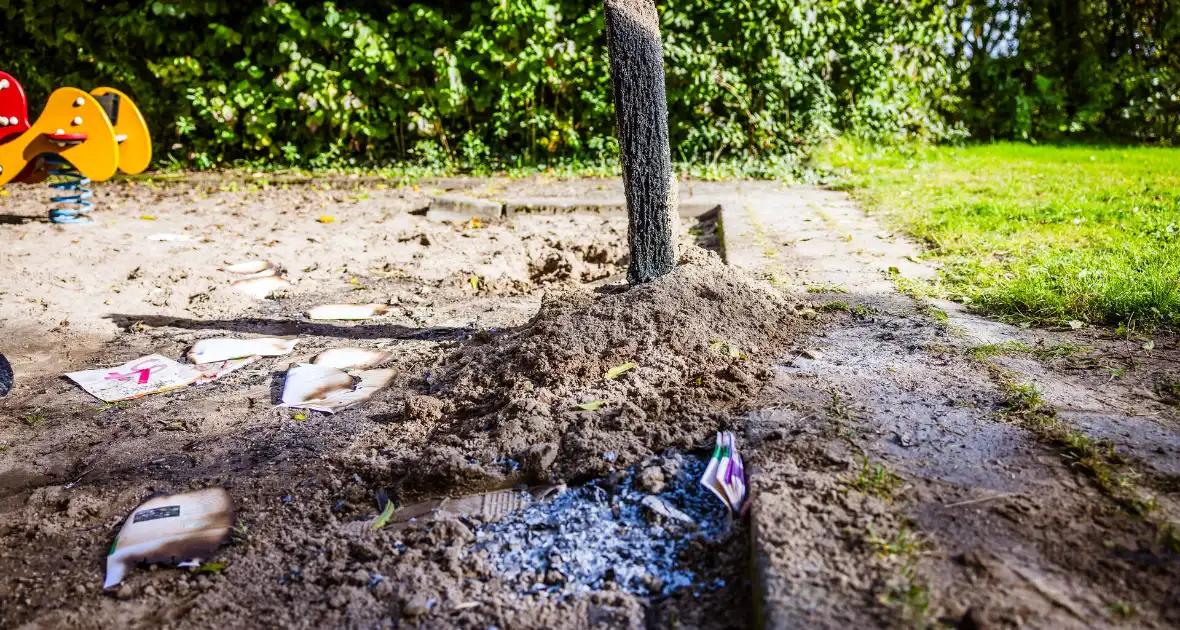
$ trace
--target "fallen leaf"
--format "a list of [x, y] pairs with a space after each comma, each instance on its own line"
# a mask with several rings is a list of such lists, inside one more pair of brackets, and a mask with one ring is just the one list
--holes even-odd
[[906, 255], [905, 258], [911, 262], [915, 263], [916, 264], [922, 264], [923, 261], [919, 258], [913, 255]]
[[1081, 328], [1084, 326], [1083, 322], [1076, 320], [1069, 320], [1067, 323], [1070, 328], [1076, 330]]
[[479, 287], [479, 277], [473, 275], [468, 278], [468, 282], [471, 287], [473, 291], [478, 291]]
[[383, 527], [387, 523], [394, 513], [396, 507], [394, 501], [388, 500], [382, 512], [373, 523], [370, 527], [370, 531], [375, 531]]
[[1150, 351], [1154, 349], [1155, 345], [1153, 340], [1149, 340], [1142, 344], [1143, 350]]
[[332, 223], [336, 221], [335, 217], [327, 215], [323, 215], [317, 219], [317, 223], [318, 222], [326, 224], [328, 223]]
[[298, 413], [293, 416], [295, 420], [300, 421], [306, 420], [307, 416], [306, 415], [301, 413]]
[[141, 220], [145, 220], [152, 221], [156, 220], [156, 217], [152, 215], [142, 215], [139, 217]]
[[624, 373], [638, 366], [638, 364], [634, 362], [629, 362], [611, 368], [604, 373], [604, 379], [609, 380], [615, 379]]
[[473, 217], [462, 225], [464, 229], [476, 229], [483, 228], [485, 224], [482, 220], [477, 217]]
[[743, 353], [735, 344], [724, 340], [713, 340], [710, 346], [710, 351], [723, 350], [729, 357], [745, 360], [749, 357]]
[[604, 400], [594, 400], [589, 402], [581, 403], [577, 404], [576, 407], [582, 410], [587, 411], [592, 411], [597, 410], [603, 406], [607, 402]]
[[222, 563], [206, 563], [194, 568], [193, 573], [219, 573], [227, 566]]

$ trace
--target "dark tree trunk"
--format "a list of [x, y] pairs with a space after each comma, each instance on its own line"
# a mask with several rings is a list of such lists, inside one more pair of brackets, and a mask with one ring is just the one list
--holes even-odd
[[675, 267], [677, 255], [677, 187], [670, 160], [665, 82], [658, 14], [652, 0], [604, 0], [617, 132], [621, 153], [625, 191], [628, 205], [630, 262], [627, 280], [633, 284], [648, 282], [669, 272]]

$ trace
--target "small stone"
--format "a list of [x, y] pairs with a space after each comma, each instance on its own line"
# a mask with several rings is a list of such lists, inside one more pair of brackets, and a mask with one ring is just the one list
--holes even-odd
[[554, 464], [558, 455], [559, 450], [557, 444], [550, 442], [537, 444], [529, 448], [522, 459], [524, 460], [526, 469], [531, 473], [537, 476], [540, 476], [547, 472]]
[[819, 360], [823, 358], [824, 354], [816, 350], [808, 349], [804, 349], [799, 352], [801, 357], [811, 360]]
[[157, 595], [157, 591], [154, 586], [148, 584], [143, 591], [143, 595], [151, 597]]
[[429, 611], [428, 598], [423, 595], [415, 595], [402, 607], [402, 615], [405, 617], [418, 617], [424, 615]]
[[643, 469], [638, 476], [638, 481], [641, 488], [645, 491], [652, 494], [657, 494], [663, 491], [666, 486], [666, 482], [663, 472], [659, 466], [650, 466]]
[[134, 591], [130, 585], [126, 584], [122, 584], [118, 589], [115, 594], [116, 598], [121, 599], [129, 599], [134, 596]]
[[985, 630], [993, 626], [987, 622], [985, 616], [979, 608], [972, 607], [965, 612], [959, 624], [959, 628], [966, 630]]

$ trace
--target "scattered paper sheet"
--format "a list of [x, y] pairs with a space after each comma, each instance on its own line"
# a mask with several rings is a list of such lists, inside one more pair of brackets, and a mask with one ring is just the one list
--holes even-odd
[[278, 269], [274, 264], [268, 261], [256, 260], [233, 264], [220, 269], [230, 273], [252, 277], [261, 277], [278, 275]]
[[222, 377], [262, 358], [261, 356], [255, 355], [252, 356], [194, 365], [193, 367], [197, 369], [202, 373], [202, 377], [195, 382], [198, 384], [202, 384], [210, 382]]
[[187, 356], [190, 362], [197, 364], [211, 363], [252, 356], [279, 356], [291, 353], [298, 342], [298, 337], [260, 337], [249, 339], [215, 338], [205, 339], [196, 342], [190, 350]]
[[252, 277], [233, 282], [231, 286], [235, 289], [257, 299], [264, 299], [271, 295], [272, 293], [289, 288], [292, 284], [284, 278], [272, 275], [266, 275], [264, 276]]
[[393, 355], [389, 352], [359, 348], [336, 348], [326, 350], [316, 355], [312, 361], [313, 364], [345, 370], [350, 370], [370, 368], [380, 364], [387, 360]]
[[372, 303], [373, 304], [331, 304], [314, 307], [307, 312], [307, 318], [315, 320], [359, 320], [368, 319], [388, 312], [392, 309], [388, 305]]
[[396, 372], [392, 369], [365, 370], [347, 373], [339, 369], [321, 365], [299, 364], [288, 370], [282, 397], [283, 406], [309, 409], [330, 413], [335, 413], [366, 400], [379, 390], [389, 385]]
[[116, 367], [67, 373], [66, 376], [80, 385], [85, 391], [106, 402], [113, 402], [132, 399], [185, 386], [196, 381], [204, 376], [201, 371], [191, 366], [182, 364], [161, 355], [153, 354]]
[[235, 520], [235, 512], [232, 498], [224, 488], [210, 488], [201, 490], [153, 498], [138, 506], [123, 524], [107, 557], [106, 575], [103, 588], [109, 588], [119, 584], [131, 568], [140, 563], [172, 563], [181, 566], [199, 566], [200, 562], [208, 560], [229, 535]]
[[700, 481], [701, 485], [709, 490], [722, 501], [731, 512], [739, 512], [743, 503], [746, 493], [744, 465], [740, 456], [737, 452], [735, 438], [732, 432], [722, 432], [717, 434], [714, 451], [706, 470]]

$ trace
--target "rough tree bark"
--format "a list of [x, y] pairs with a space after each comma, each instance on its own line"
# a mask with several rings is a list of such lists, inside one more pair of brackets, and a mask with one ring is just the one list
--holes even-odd
[[628, 206], [630, 263], [627, 280], [633, 284], [648, 282], [671, 271], [675, 267], [677, 256], [677, 188], [670, 157], [664, 68], [658, 15], [653, 0], [604, 0], [617, 133], [621, 151], [625, 192]]

